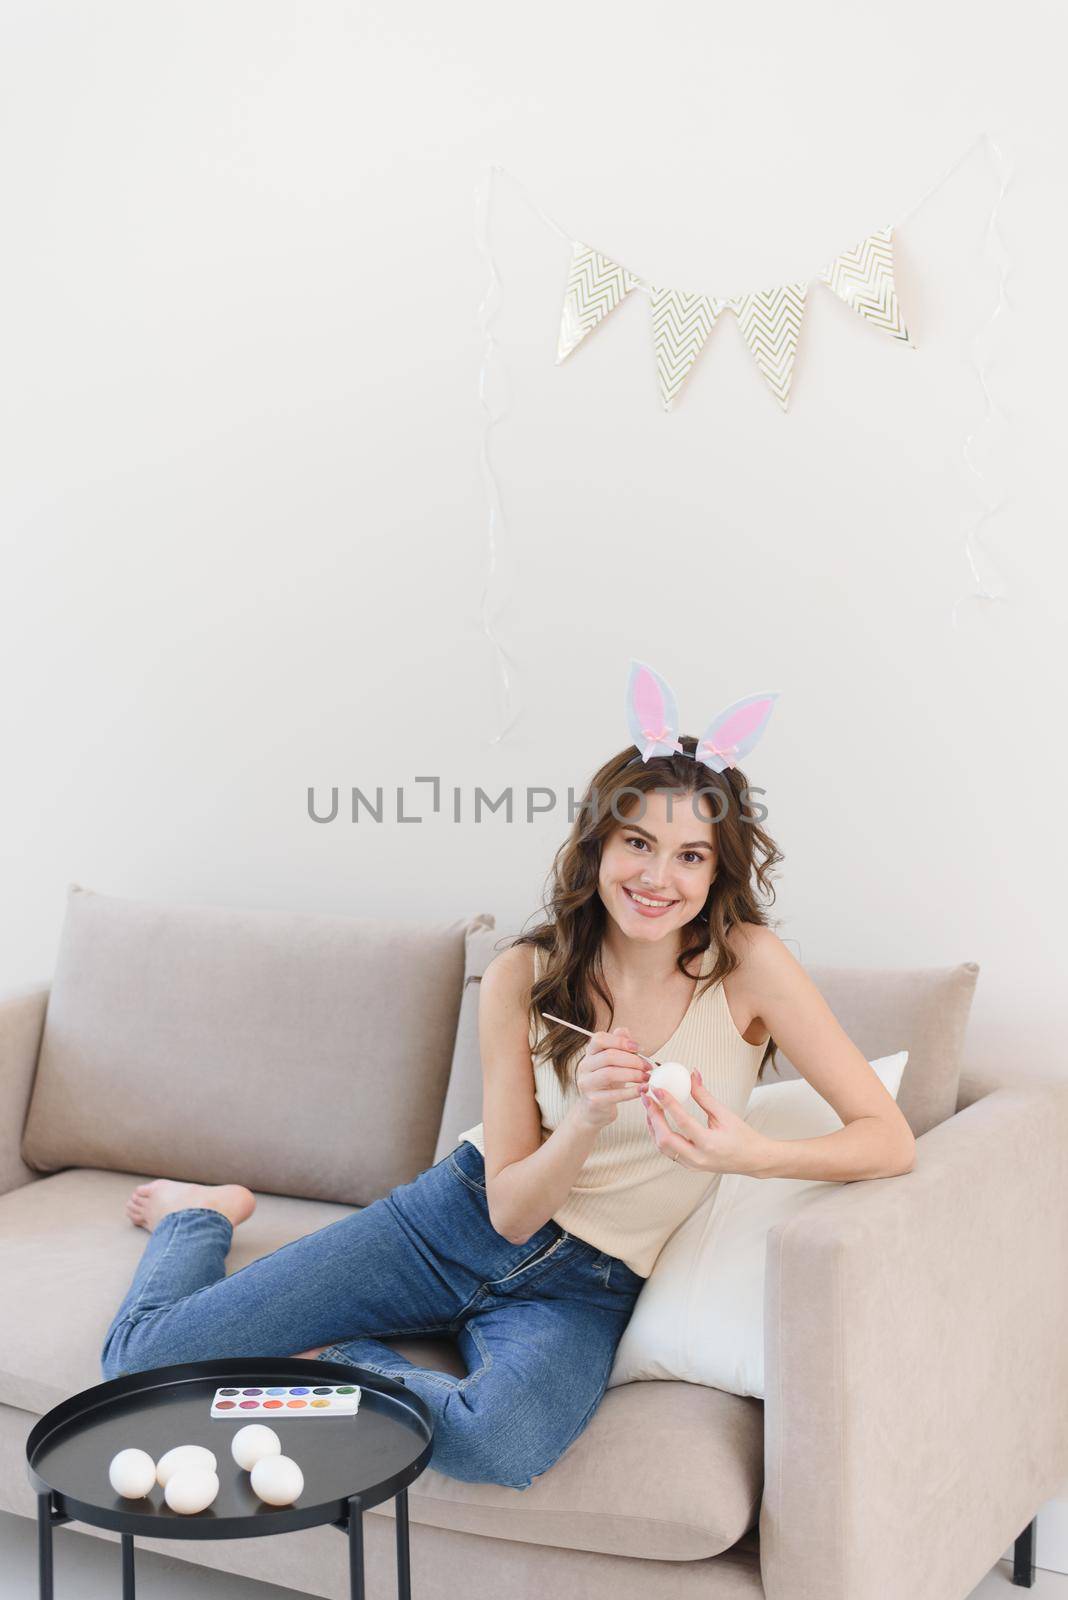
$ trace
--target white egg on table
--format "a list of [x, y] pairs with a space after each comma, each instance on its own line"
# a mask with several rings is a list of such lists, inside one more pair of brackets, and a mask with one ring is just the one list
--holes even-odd
[[164, 1498], [169, 1508], [178, 1513], [188, 1515], [202, 1511], [212, 1504], [219, 1492], [220, 1484], [215, 1470], [202, 1466], [192, 1465], [179, 1468], [170, 1475], [164, 1490]]
[[290, 1504], [296, 1500], [303, 1490], [304, 1482], [302, 1471], [295, 1461], [283, 1455], [269, 1455], [259, 1459], [251, 1470], [251, 1486], [255, 1494], [266, 1503], [280, 1506]]
[[127, 1448], [118, 1452], [112, 1459], [109, 1466], [109, 1480], [113, 1489], [120, 1497], [133, 1499], [142, 1498], [148, 1494], [157, 1481], [156, 1463], [148, 1453], [138, 1448]]
[[679, 1062], [665, 1062], [654, 1068], [650, 1074], [649, 1087], [665, 1090], [684, 1105], [691, 1095], [691, 1073], [689, 1068]]
[[198, 1466], [212, 1472], [216, 1471], [217, 1463], [214, 1453], [206, 1447], [195, 1445], [181, 1445], [170, 1450], [161, 1457], [156, 1467], [156, 1477], [160, 1485], [165, 1488], [171, 1476], [179, 1470], [192, 1466]]
[[281, 1452], [281, 1440], [274, 1430], [264, 1424], [248, 1424], [237, 1431], [231, 1442], [231, 1453], [236, 1463], [246, 1471], [251, 1471], [259, 1460], [271, 1456], [279, 1456]]

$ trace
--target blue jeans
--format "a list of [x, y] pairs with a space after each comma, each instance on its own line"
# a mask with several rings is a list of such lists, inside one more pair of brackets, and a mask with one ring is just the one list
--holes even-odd
[[[331, 1341], [320, 1359], [359, 1365], [401, 1381], [427, 1403], [435, 1420], [431, 1465], [453, 1478], [525, 1488], [557, 1460], [588, 1424], [605, 1391], [618, 1344], [644, 1280], [619, 1259], [570, 1234], [552, 1219], [520, 1246], [508, 1242], [490, 1224], [483, 1156], [466, 1140], [448, 1156], [390, 1194], [225, 1276], [233, 1226], [220, 1212], [194, 1206], [167, 1214], [150, 1235], [132, 1284], [107, 1333], [100, 1362], [104, 1378], [175, 1363], [222, 1358], [290, 1356]], [[416, 1366], [381, 1340], [416, 1335], [454, 1337], [468, 1372], [464, 1378]]]

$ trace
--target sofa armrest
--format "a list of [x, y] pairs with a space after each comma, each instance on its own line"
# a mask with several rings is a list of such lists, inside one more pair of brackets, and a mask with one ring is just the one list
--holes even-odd
[[40, 1175], [22, 1161], [20, 1150], [25, 1120], [33, 1084], [49, 991], [46, 987], [0, 998], [0, 1194], [6, 1193], [31, 1181]]
[[765, 1286], [765, 1487], [760, 1516], [761, 1562], [766, 1600], [941, 1600], [971, 1592], [1068, 1474], [1068, 1081], [1027, 1079], [991, 1091], [918, 1139], [915, 1165], [909, 1174], [832, 1186], [803, 1213], [768, 1232]]

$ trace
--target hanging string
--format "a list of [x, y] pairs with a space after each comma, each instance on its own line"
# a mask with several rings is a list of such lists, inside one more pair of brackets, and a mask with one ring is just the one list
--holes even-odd
[[1004, 508], [1006, 500], [989, 495], [986, 477], [976, 463], [973, 454], [973, 446], [978, 433], [990, 422], [1006, 420], [991, 394], [987, 381], [984, 351], [988, 349], [988, 338], [1008, 301], [1006, 290], [1009, 268], [1009, 258], [998, 224], [999, 210], [1013, 175], [997, 143], [987, 134], [985, 138], [993, 155], [1000, 186], [989, 216], [984, 242], [987, 253], [995, 260], [999, 271], [997, 302], [985, 324], [976, 332], [971, 345], [972, 360], [984, 396], [985, 411], [965, 441], [962, 450], [965, 463], [975, 478], [984, 505], [975, 514], [966, 533], [965, 552], [975, 586], [958, 597], [953, 606], [951, 615], [952, 625], [956, 630], [958, 609], [965, 600], [974, 599], [995, 603], [1005, 603], [1006, 597], [999, 575], [993, 574], [995, 589], [989, 588], [980, 571], [980, 561], [985, 560], [989, 570], [993, 568], [980, 543], [980, 530]]
[[491, 164], [488, 169], [490, 175], [497, 173], [507, 178], [524, 197], [532, 210], [546, 225], [552, 231], [569, 243], [574, 242], [574, 237], [565, 230], [538, 205], [525, 185], [505, 168], [498, 164]]
[[[984, 133], [977, 136], [972, 142], [952, 163], [925, 193], [893, 226], [895, 230], [901, 227], [909, 220], [944, 186], [979, 146], [989, 139], [989, 135]], [[490, 170], [506, 178], [522, 196], [535, 215], [553, 232], [572, 246], [580, 241], [544, 210], [533, 197], [525, 184], [507, 169], [498, 164], [493, 164]], [[654, 284], [628, 267], [627, 270], [634, 281], [634, 287], [651, 296]], [[822, 266], [815, 272], [808, 274], [809, 280], [822, 270]], [[713, 298], [725, 298], [717, 294]]]
[[[535, 201], [526, 185], [505, 168], [495, 164], [491, 170], [506, 178], [522, 196], [535, 215], [552, 231], [570, 245], [577, 243], [576, 236], [565, 229], [556, 221]], [[651, 293], [651, 285], [632, 272], [631, 275], [635, 281], [634, 286], [646, 293]]]
[[488, 397], [488, 376], [496, 347], [491, 324], [499, 309], [500, 280], [490, 242], [490, 218], [494, 173], [503, 170], [491, 164], [486, 169], [484, 186], [476, 193], [476, 236], [478, 248], [488, 267], [489, 279], [477, 313], [482, 345], [478, 392], [482, 423], [480, 468], [486, 492], [488, 510], [487, 567], [480, 603], [482, 629], [494, 652], [501, 678], [504, 724], [490, 740], [491, 745], [499, 743], [514, 724], [518, 713], [512, 711], [512, 691], [509, 670], [510, 658], [497, 637], [492, 624], [492, 592], [497, 570], [497, 529], [505, 526], [501, 495], [490, 457], [490, 434], [507, 415], [507, 407], [495, 412]]
[[975, 150], [987, 140], [988, 135], [984, 133], [977, 136], [967, 148], [949, 167], [937, 181], [898, 221], [894, 226], [899, 229], [916, 214], [944, 185], [965, 163]]

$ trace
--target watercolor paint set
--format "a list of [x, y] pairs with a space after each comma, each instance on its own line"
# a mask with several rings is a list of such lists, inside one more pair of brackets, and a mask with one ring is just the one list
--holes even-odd
[[310, 1417], [353, 1416], [358, 1412], [361, 1392], [359, 1386], [342, 1384], [315, 1385], [222, 1387], [215, 1391], [210, 1413], [211, 1418], [233, 1419], [244, 1423], [258, 1419]]

